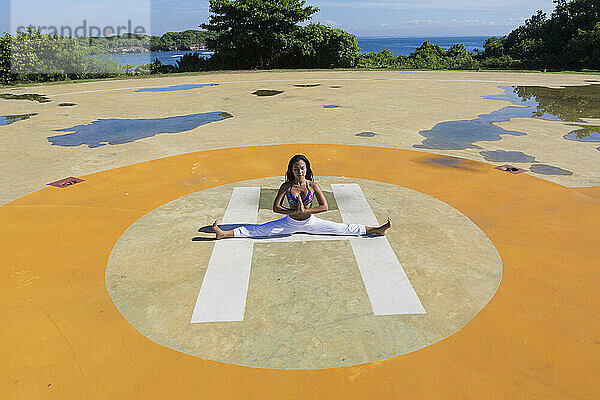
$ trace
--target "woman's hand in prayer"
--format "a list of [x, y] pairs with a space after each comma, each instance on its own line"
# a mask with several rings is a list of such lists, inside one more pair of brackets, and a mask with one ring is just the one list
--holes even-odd
[[306, 211], [304, 205], [301, 195], [302, 194], [298, 194], [296, 198], [298, 206], [297, 205], [297, 209], [298, 213], [303, 213]]

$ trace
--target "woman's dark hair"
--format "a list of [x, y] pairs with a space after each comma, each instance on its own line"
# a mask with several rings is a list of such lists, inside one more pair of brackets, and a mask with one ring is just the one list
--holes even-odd
[[291, 182], [295, 180], [295, 176], [292, 169], [294, 163], [301, 160], [305, 162], [307, 168], [306, 179], [313, 181], [313, 172], [312, 172], [309, 160], [302, 154], [298, 154], [293, 156], [290, 160], [288, 164], [288, 168], [286, 174], [286, 182]]

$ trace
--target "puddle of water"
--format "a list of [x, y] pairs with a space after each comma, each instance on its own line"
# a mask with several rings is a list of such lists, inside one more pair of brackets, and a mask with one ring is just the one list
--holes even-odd
[[293, 86], [297, 87], [301, 87], [305, 88], [310, 87], [317, 87], [322, 85], [320, 84], [296, 84]]
[[323, 108], [338, 108], [341, 106], [337, 105], [327, 105], [323, 106]]
[[565, 170], [561, 168], [548, 165], [544, 164], [534, 164], [530, 167], [530, 171], [540, 174], [549, 175], [573, 175], [572, 171]]
[[[512, 131], [508, 131], [491, 124], [487, 117], [492, 114], [486, 114], [474, 120], [456, 121], [448, 121], [436, 124], [431, 130], [418, 132], [427, 138], [419, 145], [413, 145], [414, 148], [418, 148], [448, 150], [461, 150], [469, 148], [481, 149], [482, 147], [473, 144], [473, 142], [482, 141], [497, 141], [501, 140], [501, 135], [506, 134], [518, 136], [527, 135], [522, 132]], [[507, 120], [504, 118], [499, 118], [498, 122]]]
[[580, 124], [581, 129], [579, 129], [572, 131], [563, 137], [568, 140], [571, 140], [587, 142], [600, 142], [600, 126], [581, 126]]
[[68, 107], [78, 105], [75, 103], [59, 103], [58, 106], [61, 107]]
[[522, 152], [516, 151], [512, 151], [497, 150], [493, 151], [481, 151], [479, 154], [483, 156], [487, 161], [496, 162], [510, 162], [531, 163], [536, 162], [535, 157], [526, 154]]
[[37, 94], [19, 94], [3, 93], [5, 94], [0, 94], [0, 99], [13, 100], [23, 100], [36, 101], [40, 103], [44, 103], [52, 101], [47, 97], [43, 95]]
[[548, 119], [547, 116], [553, 116], [555, 120], [565, 121], [584, 122], [581, 118], [596, 118], [600, 117], [600, 85], [588, 85], [586, 86], [569, 86], [562, 88], [551, 88], [536, 86], [500, 87], [505, 90], [505, 94], [490, 96], [483, 96], [487, 99], [493, 99], [508, 100], [517, 105], [525, 105], [534, 107], [532, 118]]
[[257, 96], [272, 96], [283, 93], [283, 91], [273, 90], [258, 90], [256, 91], [251, 93]]
[[213, 86], [217, 86], [218, 84], [211, 83], [209, 84], [185, 84], [169, 86], [165, 87], [149, 88], [145, 88], [136, 90], [136, 92], [158, 92], [173, 91], [190, 90], [204, 87]]
[[5, 125], [11, 124], [15, 122], [28, 119], [32, 116], [37, 115], [37, 113], [32, 113], [28, 114], [12, 115], [0, 116], [0, 126]]
[[335, 86], [330, 86], [330, 88], [341, 88], [341, 86], [337, 86], [333, 85]]
[[[418, 132], [427, 138], [418, 145], [412, 145], [416, 148], [447, 150], [460, 150], [468, 148], [482, 148], [472, 143], [479, 141], [497, 141], [502, 139], [500, 135], [507, 134], [521, 136], [524, 132], [508, 131], [493, 125], [493, 123], [505, 122], [513, 118], [533, 118], [554, 121], [568, 121], [585, 122], [580, 118], [598, 118], [600, 114], [600, 86], [596, 85], [572, 86], [558, 89], [535, 86], [501, 86], [504, 94], [483, 96], [486, 99], [503, 100], [512, 102], [514, 106], [506, 106], [499, 110], [486, 114], [479, 115], [476, 119], [460, 121], [449, 121], [436, 124], [432, 129]], [[577, 125], [578, 128], [564, 137], [569, 140], [580, 140], [593, 132], [597, 132], [600, 127]]]
[[224, 112], [211, 112], [205, 113], [154, 119], [100, 119], [89, 124], [79, 125], [53, 131], [60, 132], [74, 132], [72, 133], [48, 137], [49, 141], [54, 145], [73, 147], [86, 144], [91, 148], [103, 146], [109, 144], [113, 145], [127, 143], [164, 133], [178, 133], [194, 129], [201, 125], [233, 117], [232, 115]]
[[376, 133], [372, 132], [362, 132], [355, 134], [355, 136], [362, 137], [373, 137], [377, 135]]

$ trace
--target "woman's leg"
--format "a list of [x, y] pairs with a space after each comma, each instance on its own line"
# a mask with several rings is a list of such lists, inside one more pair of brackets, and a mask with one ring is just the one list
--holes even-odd
[[213, 224], [213, 229], [216, 235], [216, 240], [220, 239], [234, 237], [266, 237], [278, 235], [286, 235], [294, 233], [298, 230], [297, 223], [292, 223], [291, 219], [288, 216], [259, 225], [243, 225], [231, 230], [223, 230], [219, 228], [216, 220]]
[[216, 235], [217, 240], [225, 238], [238, 237], [265, 237], [277, 235], [285, 235], [292, 234], [296, 232], [304, 232], [314, 234], [323, 234], [353, 236], [370, 235], [385, 235], [387, 229], [391, 228], [391, 221], [388, 217], [387, 223], [379, 227], [373, 227], [356, 224], [347, 224], [324, 220], [313, 216], [305, 221], [297, 221], [287, 217], [272, 221], [259, 225], [244, 225], [231, 230], [223, 230], [219, 228], [216, 220], [213, 224], [213, 229]]
[[308, 233], [315, 234], [341, 235], [346, 236], [376, 235], [385, 235], [386, 230], [391, 227], [391, 222], [388, 217], [387, 223], [379, 227], [373, 227], [356, 224], [349, 224], [341, 223], [325, 220], [312, 216], [309, 223], [303, 231]]
[[379, 235], [384, 236], [387, 230], [387, 229], [391, 228], [391, 222], [390, 218], [388, 218], [386, 223], [383, 225], [379, 227], [366, 227], [366, 234], [369, 235]]
[[225, 238], [234, 237], [234, 231], [232, 230], [224, 230], [220, 228], [217, 224], [217, 221], [215, 220], [212, 226], [214, 232], [215, 232], [217, 240]]

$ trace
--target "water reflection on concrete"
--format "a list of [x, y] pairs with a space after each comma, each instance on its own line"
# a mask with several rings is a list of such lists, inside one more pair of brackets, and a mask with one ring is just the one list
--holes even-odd
[[0, 116], [0, 126], [4, 125], [8, 125], [18, 121], [29, 119], [32, 116], [37, 115], [37, 113], [28, 113], [30, 114], [9, 115], [4, 116]]
[[190, 90], [204, 87], [213, 86], [217, 86], [218, 84], [211, 83], [209, 84], [185, 84], [169, 86], [165, 87], [149, 88], [145, 88], [136, 90], [136, 92], [158, 92], [173, 91]]
[[493, 151], [481, 151], [480, 153], [487, 161], [496, 162], [508, 162], [531, 163], [536, 162], [535, 157], [524, 153], [519, 151], [512, 151], [497, 150]]
[[[506, 130], [492, 124], [508, 121], [512, 118], [533, 118], [554, 121], [563, 121], [586, 122], [581, 118], [598, 118], [600, 114], [600, 86], [594, 85], [560, 88], [550, 88], [535, 86], [501, 86], [504, 94], [484, 96], [485, 99], [502, 100], [509, 101], [514, 104], [488, 114], [483, 114], [472, 120], [452, 121], [438, 123], [430, 130], [418, 132], [427, 138], [420, 144], [412, 146], [416, 148], [447, 150], [460, 150], [470, 148], [482, 148], [473, 143], [479, 141], [497, 141], [502, 139], [501, 135], [506, 134], [520, 136], [526, 133]], [[574, 125], [579, 127], [564, 137], [569, 140], [579, 140], [600, 132], [600, 127], [588, 125]]]
[[154, 119], [102, 119], [94, 121], [89, 124], [78, 125], [73, 127], [55, 130], [57, 132], [74, 132], [67, 134], [52, 136], [47, 139], [54, 145], [65, 146], [72, 146], [87, 145], [91, 148], [103, 146], [107, 144], [116, 145], [154, 136], [163, 133], [177, 133], [192, 130], [202, 125], [232, 117], [232, 115], [224, 112], [210, 112], [205, 113]]
[[18, 94], [4, 93], [0, 95], [0, 99], [11, 100], [21, 100], [36, 101], [40, 103], [46, 103], [52, 101], [44, 95], [30, 93], [22, 94]]
[[283, 93], [283, 91], [274, 90], [270, 90], [266, 89], [264, 90], [260, 89], [262, 90], [257, 90], [251, 94], [262, 97], [265, 96], [272, 96]]
[[573, 175], [573, 172], [557, 167], [544, 164], [534, 164], [530, 166], [530, 171], [540, 174], [549, 175]]
[[565, 139], [586, 142], [600, 142], [600, 134], [598, 131], [585, 127], [588, 129], [580, 129], [572, 131], [568, 134], [564, 136]]
[[362, 137], [373, 137], [377, 135], [376, 133], [372, 132], [364, 131], [366, 132], [362, 132], [355, 134], [355, 136]]

